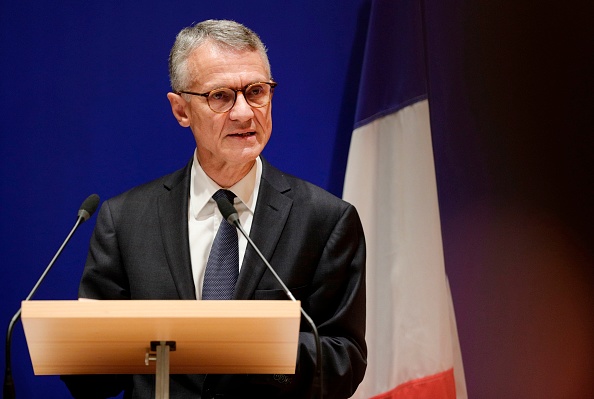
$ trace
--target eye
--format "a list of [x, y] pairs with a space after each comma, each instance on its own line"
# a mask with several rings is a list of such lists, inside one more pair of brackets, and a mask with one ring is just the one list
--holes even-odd
[[257, 97], [264, 95], [266, 91], [265, 86], [266, 85], [259, 84], [255, 84], [250, 86], [249, 86], [247, 90], [246, 91], [246, 95], [252, 97], [252, 98]]
[[209, 100], [219, 102], [226, 102], [231, 101], [233, 100], [234, 92], [228, 89], [218, 89], [220, 90], [215, 90], [211, 92], [209, 96]]

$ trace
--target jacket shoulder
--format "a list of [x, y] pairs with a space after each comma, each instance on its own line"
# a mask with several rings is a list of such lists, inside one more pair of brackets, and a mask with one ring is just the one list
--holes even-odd
[[263, 179], [281, 193], [292, 199], [294, 203], [305, 204], [328, 209], [335, 209], [343, 212], [344, 210], [352, 205], [324, 189], [314, 184], [303, 179], [284, 172], [266, 162], [264, 164]]
[[116, 208], [134, 206], [143, 206], [156, 200], [162, 195], [176, 189], [183, 189], [186, 185], [189, 191], [189, 179], [192, 162], [190, 161], [186, 166], [176, 171], [139, 185], [129, 189], [105, 201], [112, 208]]

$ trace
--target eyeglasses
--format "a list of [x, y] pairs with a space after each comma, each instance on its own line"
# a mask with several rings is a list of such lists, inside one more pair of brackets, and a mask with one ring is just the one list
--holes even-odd
[[268, 105], [271, 101], [274, 89], [278, 84], [275, 82], [257, 82], [246, 85], [243, 89], [218, 88], [205, 93], [199, 93], [187, 91], [180, 91], [175, 94], [182, 94], [180, 93], [205, 97], [211, 110], [217, 113], [225, 113], [232, 109], [236, 101], [238, 92], [242, 92], [246, 101], [251, 107], [260, 108]]

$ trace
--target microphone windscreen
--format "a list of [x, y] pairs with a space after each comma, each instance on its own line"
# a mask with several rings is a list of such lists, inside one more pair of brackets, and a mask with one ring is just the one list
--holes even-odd
[[99, 204], [100, 200], [99, 196], [97, 194], [93, 194], [88, 197], [84, 201], [81, 206], [78, 214], [83, 217], [85, 221], [89, 219], [93, 214], [96, 210]]
[[233, 224], [234, 220], [238, 218], [237, 211], [233, 205], [229, 201], [225, 196], [221, 196], [215, 200], [220, 211], [224, 219], [230, 222], [229, 223]]

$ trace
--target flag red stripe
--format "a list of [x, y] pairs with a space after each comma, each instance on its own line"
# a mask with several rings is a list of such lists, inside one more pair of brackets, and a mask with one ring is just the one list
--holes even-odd
[[409, 381], [400, 385], [389, 391], [372, 397], [371, 399], [456, 399], [456, 394], [453, 368], [440, 373], [414, 380]]

